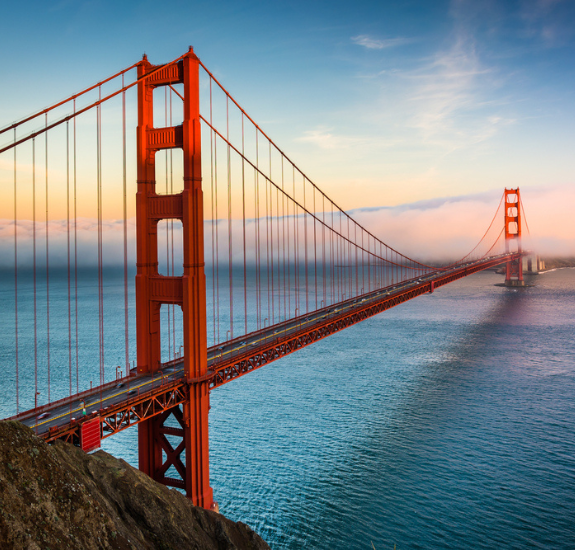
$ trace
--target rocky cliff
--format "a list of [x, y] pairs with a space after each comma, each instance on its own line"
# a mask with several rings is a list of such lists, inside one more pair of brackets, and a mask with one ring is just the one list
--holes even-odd
[[46, 444], [20, 423], [3, 420], [0, 424], [0, 548], [4, 550], [15, 549], [46, 550], [69, 549], [93, 550], [108, 549], [130, 550], [137, 549], [179, 550], [188, 549], [269, 549], [268, 545], [245, 524], [234, 522], [219, 514], [196, 507], [180, 493], [155, 482], [126, 463], [102, 451], [89, 455], [70, 445], [59, 442], [52, 446]]

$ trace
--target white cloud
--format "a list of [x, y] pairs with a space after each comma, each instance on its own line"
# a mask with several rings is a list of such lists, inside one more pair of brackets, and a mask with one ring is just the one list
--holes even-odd
[[444, 155], [482, 143], [497, 135], [503, 128], [516, 122], [516, 115], [510, 111], [512, 102], [500, 94], [505, 78], [497, 66], [486, 64], [478, 50], [473, 32], [456, 22], [450, 43], [424, 62], [419, 68], [401, 74], [406, 91], [401, 110], [408, 113], [407, 125], [415, 130], [424, 144], [438, 147]]
[[322, 149], [346, 149], [358, 144], [366, 141], [368, 139], [349, 136], [337, 135], [326, 129], [318, 129], [304, 132], [304, 136], [297, 138], [297, 141], [313, 144]]
[[429, 65], [408, 76], [414, 82], [414, 91], [409, 99], [414, 105], [416, 112], [412, 119], [412, 125], [420, 129], [426, 139], [442, 134], [457, 132], [457, 117], [474, 110], [479, 102], [481, 91], [491, 70], [482, 66], [471, 43], [458, 39], [448, 51], [439, 53]]
[[360, 46], [362, 46], [368, 49], [379, 50], [390, 48], [406, 44], [412, 42], [412, 39], [399, 37], [383, 39], [376, 39], [366, 35], [359, 35], [351, 38], [352, 42]]
[[388, 149], [398, 144], [401, 140], [400, 138], [391, 138], [370, 134], [362, 134], [364, 135], [353, 134], [347, 135], [339, 133], [335, 133], [331, 128], [321, 128], [305, 131], [303, 136], [296, 138], [296, 141], [313, 145], [323, 150], [344, 150], [349, 151], [354, 149], [364, 155], [369, 152], [380, 152], [384, 149]]

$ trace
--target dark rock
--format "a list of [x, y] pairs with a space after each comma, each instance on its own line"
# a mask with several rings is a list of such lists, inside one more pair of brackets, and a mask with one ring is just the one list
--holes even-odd
[[1, 421], [0, 426], [0, 549], [5, 550], [18, 549], [35, 550], [78, 549], [85, 550], [116, 549], [120, 550], [145, 549], [169, 550], [196, 549], [269, 549], [268, 545], [244, 523], [232, 521], [217, 513], [193, 506], [185, 496], [154, 481], [125, 462], [101, 451], [88, 455], [72, 445], [58, 442], [51, 447], [35, 436], [30, 429], [15, 421]]

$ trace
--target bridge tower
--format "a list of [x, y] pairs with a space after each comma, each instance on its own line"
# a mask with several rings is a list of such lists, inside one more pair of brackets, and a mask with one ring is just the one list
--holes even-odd
[[[160, 368], [161, 355], [160, 340], [160, 307], [164, 304], [177, 304], [183, 309], [184, 369], [188, 384], [188, 399], [185, 404], [138, 424], [139, 468], [154, 479], [166, 485], [183, 489], [194, 504], [206, 508], [214, 508], [213, 491], [209, 484], [208, 418], [209, 398], [207, 382], [197, 382], [207, 371], [206, 285], [204, 267], [203, 200], [201, 181], [201, 150], [199, 104], [199, 61], [191, 47], [186, 55], [176, 63], [160, 66], [151, 66], [145, 55], [138, 67], [138, 78], [153, 73], [138, 83], [137, 174], [136, 218], [137, 250], [136, 300], [137, 368], [139, 373], [154, 373]], [[179, 219], [183, 228], [183, 276], [161, 276], [158, 271], [158, 249], [157, 224], [162, 219]], [[159, 150], [180, 147], [183, 151], [183, 168], [184, 190], [179, 194], [161, 195], [156, 193], [155, 156]], [[155, 88], [183, 83], [184, 112], [182, 125], [154, 129], [153, 98]], [[166, 435], [179, 437], [181, 441], [174, 449]], [[181, 479], [167, 476], [167, 470], [173, 466]], [[179, 428], [165, 424], [171, 415]]]
[[[515, 189], [505, 189], [505, 215], [505, 241], [506, 253], [522, 252], [521, 243], [521, 219], [520, 192], [519, 188]], [[519, 259], [511, 261], [506, 264], [506, 273], [505, 284], [508, 286], [524, 286], [522, 262], [522, 256]]]

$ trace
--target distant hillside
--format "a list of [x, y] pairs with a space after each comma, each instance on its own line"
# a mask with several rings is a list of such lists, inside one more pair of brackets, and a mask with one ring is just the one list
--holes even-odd
[[155, 482], [123, 461], [101, 451], [89, 456], [76, 447], [60, 442], [50, 446], [35, 436], [30, 429], [15, 421], [0, 421], [0, 549], [54, 550], [67, 549], [90, 550], [113, 549], [122, 550], [247, 549], [264, 550], [270, 547], [245, 524], [234, 522], [219, 514], [196, 507], [180, 493]]
[[545, 264], [545, 270], [547, 270], [565, 267], [575, 267], [575, 257], [569, 258], [551, 258], [541, 257]]

